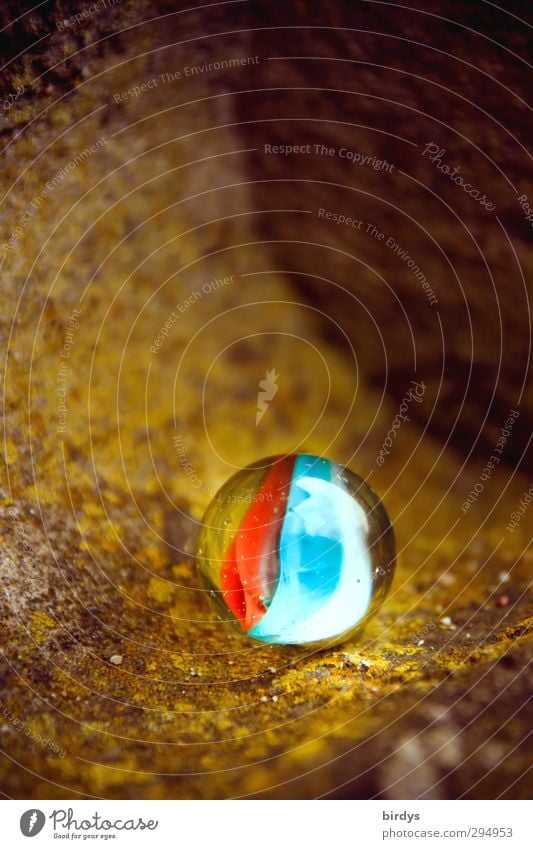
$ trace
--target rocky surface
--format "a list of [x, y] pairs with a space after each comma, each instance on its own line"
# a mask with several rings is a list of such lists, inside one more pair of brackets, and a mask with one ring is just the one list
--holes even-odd
[[[367, 194], [356, 215], [391, 233], [427, 273], [440, 302], [434, 308], [403, 266], [372, 237], [336, 223], [318, 233], [318, 216], [286, 210], [326, 208], [350, 214], [355, 205], [330, 187], [258, 183], [260, 179], [342, 180], [342, 162], [266, 159], [259, 148], [294, 137], [287, 120], [276, 120], [266, 134], [242, 122], [261, 118], [338, 116], [424, 143], [432, 120], [371, 108], [367, 97], [380, 91], [426, 111], [480, 142], [519, 189], [523, 178], [520, 148], [502, 143], [502, 130], [467, 107], [440, 96], [421, 84], [361, 65], [355, 82], [368, 88], [357, 116], [347, 94], [236, 95], [240, 89], [281, 84], [353, 87], [354, 80], [336, 70], [270, 63], [267, 57], [295, 53], [378, 61], [380, 38], [248, 31], [271, 25], [268, 6], [237, 4], [195, 14], [158, 4], [159, 21], [151, 4], [119, 5], [65, 29], [56, 26], [83, 7], [56, 3], [20, 19], [13, 40], [27, 50], [4, 71], [4, 84], [25, 93], [3, 116], [3, 192], [1, 226], [2, 259], [3, 453], [1, 492], [2, 657], [0, 664], [0, 780], [3, 793], [14, 798], [168, 798], [285, 797], [478, 798], [527, 797], [531, 607], [527, 597], [532, 559], [527, 508], [514, 528], [510, 524], [531, 484], [527, 463], [515, 464], [531, 431], [530, 398], [518, 397], [528, 360], [527, 310], [516, 293], [517, 268], [496, 232], [497, 224], [442, 183], [420, 154], [350, 128], [305, 123], [305, 139], [372, 151], [412, 176], [383, 182], [384, 172], [360, 167], [350, 189]], [[382, 496], [396, 528], [399, 555], [392, 595], [360, 641], [317, 653], [261, 647], [243, 642], [216, 622], [195, 574], [192, 554], [202, 510], [232, 470], [262, 456], [296, 449], [327, 454], [362, 473]], [[340, 2], [333, 12], [312, 4], [328, 26], [374, 26], [403, 27], [467, 59], [473, 35], [453, 25], [373, 11], [350, 11]], [[525, 272], [532, 256], [520, 211], [469, 143], [438, 124], [438, 138], [495, 200]], [[505, 27], [473, 4], [485, 39], [476, 63], [523, 95], [520, 62], [487, 40], [503, 38], [521, 54], [524, 30], [513, 20]], [[444, 201], [466, 218], [495, 274], [506, 335], [498, 380], [499, 327], [484, 262], [441, 210]], [[451, 425], [471, 362], [460, 295], [442, 250], [459, 270], [477, 339], [474, 372], [454, 438]], [[469, 100], [492, 111], [525, 144], [523, 114], [480, 82]], [[376, 461], [412, 379], [428, 387], [380, 464]], [[259, 427], [255, 425], [258, 382], [272, 366], [280, 373], [279, 392]], [[185, 68], [257, 54], [261, 64], [186, 75]], [[386, 62], [420, 73], [421, 54], [397, 45]], [[431, 231], [436, 247], [375, 196], [383, 194]], [[288, 3], [275, 22], [300, 21], [310, 4]], [[435, 354], [439, 314], [445, 340], [446, 366], [440, 392], [441, 349]], [[500, 462], [485, 470], [513, 408]], [[405, 328], [411, 326], [419, 359], [415, 372]], [[450, 76], [448, 60], [441, 58], [426, 73]], [[349, 293], [338, 297], [321, 277], [345, 285]], [[359, 273], [338, 252], [357, 254]], [[374, 327], [380, 329], [387, 353], [386, 368]], [[465, 69], [461, 93], [477, 78]], [[431, 182], [421, 194], [413, 178]], [[426, 204], [429, 188], [443, 196]], [[345, 307], [351, 292], [362, 305]]]

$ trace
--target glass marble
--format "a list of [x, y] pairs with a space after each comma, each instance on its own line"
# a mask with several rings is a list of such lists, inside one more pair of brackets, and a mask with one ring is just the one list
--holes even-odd
[[198, 542], [197, 567], [219, 617], [249, 637], [267, 644], [296, 645], [335, 645], [358, 633], [383, 602], [391, 583], [395, 565], [395, 542], [391, 523], [379, 498], [361, 478], [350, 470], [327, 459], [309, 454], [295, 454], [267, 458], [236, 473], [222, 486], [208, 507], [204, 516]]

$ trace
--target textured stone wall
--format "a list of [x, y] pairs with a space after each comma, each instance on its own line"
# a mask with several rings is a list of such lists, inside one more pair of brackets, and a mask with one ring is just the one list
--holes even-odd
[[[237, 3], [187, 13], [170, 3], [120, 3], [83, 17], [83, 4], [49, 3], [4, 30], [2, 86], [12, 97], [2, 116], [2, 285], [3, 457], [0, 499], [2, 656], [0, 662], [1, 788], [11, 797], [225, 798], [230, 796], [432, 798], [526, 796], [528, 715], [529, 579], [528, 461], [517, 464], [531, 431], [530, 396], [520, 393], [528, 367], [529, 315], [523, 280], [531, 263], [530, 231], [517, 197], [528, 189], [524, 63], [525, 31], [519, 22], [474, 3], [425, 5], [426, 16], [382, 5], [343, 3]], [[326, 454], [364, 474], [383, 498], [395, 526], [400, 557], [391, 596], [362, 639], [328, 652], [306, 653], [243, 644], [217, 622], [196, 578], [192, 555], [202, 509], [232, 470], [260, 457], [296, 449]], [[496, 205], [488, 211], [421, 154], [430, 141]], [[279, 392], [259, 426], [255, 424], [258, 384], [270, 367], [279, 371]], [[392, 425], [413, 379], [425, 385], [422, 403], [409, 403], [409, 420], [396, 430]], [[417, 265], [438, 301], [433, 303], [407, 261], [386, 244], [390, 237]], [[310, 152], [266, 153], [265, 145], [310, 145]], [[340, 149], [376, 158], [352, 165]], [[2, 27], [14, 17], [8, 4], [0, 4]], [[433, 15], [461, 19], [462, 27]]]

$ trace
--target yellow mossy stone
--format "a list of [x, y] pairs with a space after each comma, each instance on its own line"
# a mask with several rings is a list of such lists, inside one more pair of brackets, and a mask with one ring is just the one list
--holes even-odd
[[38, 611], [32, 614], [30, 629], [30, 634], [34, 641], [38, 644], [44, 643], [50, 635], [50, 631], [59, 627], [57, 622], [49, 616], [46, 611]]

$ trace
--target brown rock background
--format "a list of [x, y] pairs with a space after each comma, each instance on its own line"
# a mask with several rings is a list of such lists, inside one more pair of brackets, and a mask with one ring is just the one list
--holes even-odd
[[[253, 2], [187, 12], [173, 4], [123, 3], [83, 17], [83, 4], [51, 3], [25, 14], [1, 3], [3, 34], [2, 196], [0, 245], [21, 231], [1, 260], [3, 386], [2, 552], [1, 787], [15, 798], [217, 798], [222, 797], [487, 798], [528, 796], [530, 570], [529, 495], [531, 395], [528, 391], [530, 231], [516, 197], [530, 190], [525, 23], [484, 4], [430, 3], [417, 13], [389, 4]], [[234, 468], [270, 454], [293, 450], [326, 453], [366, 476], [385, 501], [398, 537], [398, 571], [390, 598], [361, 641], [312, 655], [251, 646], [226, 633], [214, 618], [196, 579], [192, 559], [198, 522], [209, 499]], [[496, 207], [484, 210], [420, 154], [431, 140]], [[412, 379], [425, 383], [423, 403], [413, 404], [382, 466], [376, 461]], [[255, 427], [258, 382], [272, 366], [280, 372], [279, 393], [260, 427]], [[439, 302], [432, 305], [410, 267], [367, 230], [368, 223], [396, 241], [424, 273]], [[332, 156], [264, 154], [264, 144], [318, 144], [336, 149]], [[337, 153], [342, 147], [389, 161], [392, 171], [351, 165]], [[186, 73], [186, 68], [257, 55], [258, 63]], [[317, 217], [320, 207], [365, 222], [360, 230]], [[518, 412], [489, 474], [486, 469], [512, 409]], [[151, 349], [177, 303], [179, 315], [155, 353]], [[65, 386], [69, 410], [60, 429], [58, 386]], [[153, 87], [129, 95], [128, 88], [155, 80]]]

